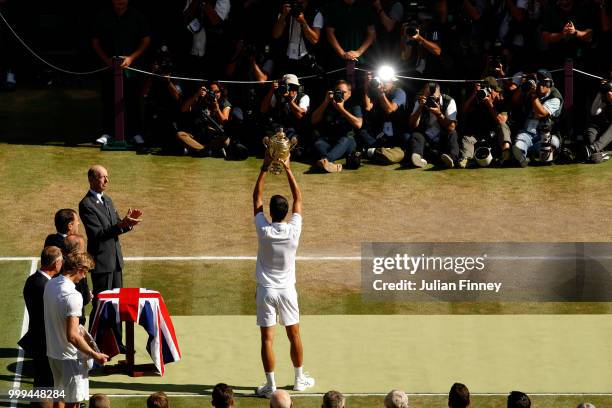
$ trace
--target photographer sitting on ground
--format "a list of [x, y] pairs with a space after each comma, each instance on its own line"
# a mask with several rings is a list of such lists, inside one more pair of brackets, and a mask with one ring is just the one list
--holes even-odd
[[334, 162], [344, 157], [355, 151], [356, 145], [354, 137], [355, 131], [360, 129], [362, 125], [362, 110], [358, 104], [351, 105], [347, 103], [351, 97], [351, 85], [343, 80], [337, 81], [333, 91], [328, 91], [321, 105], [313, 112], [311, 122], [317, 127], [313, 134], [315, 140], [314, 147], [320, 158], [315, 165], [328, 173], [342, 171], [342, 165]]
[[[384, 80], [378, 77], [373, 78], [370, 72], [365, 78], [363, 101], [364, 113], [364, 125], [358, 133], [360, 148], [366, 149], [368, 158], [378, 158], [378, 154], [374, 156], [375, 148], [383, 147], [400, 149], [405, 147], [408, 141], [409, 136], [399, 130], [399, 116], [403, 112], [406, 101], [406, 94], [403, 89], [396, 86], [397, 78], [393, 75], [388, 77], [384, 76]], [[404, 157], [400, 150], [400, 156], [390, 155], [380, 158], [381, 163], [388, 164], [401, 161]]]
[[595, 163], [600, 163], [609, 159], [609, 155], [603, 151], [612, 141], [612, 82], [609, 80], [603, 80], [600, 89], [591, 106], [591, 119], [585, 133], [585, 160]]
[[181, 111], [188, 114], [184, 124], [180, 127], [186, 130], [177, 132], [177, 137], [184, 147], [200, 156], [212, 155], [225, 156], [225, 149], [230, 143], [229, 137], [225, 134], [223, 126], [229, 119], [231, 109], [231, 105], [227, 99], [222, 95], [222, 90], [218, 82], [211, 82], [208, 87], [201, 86], [191, 98], [187, 99], [181, 108]]
[[536, 75], [528, 75], [524, 77], [520, 90], [521, 96], [525, 98], [528, 104], [529, 113], [522, 131], [517, 135], [513, 150], [513, 155], [522, 167], [526, 167], [529, 163], [528, 154], [538, 153], [541, 161], [548, 163], [552, 162], [554, 151], [560, 147], [560, 140], [558, 136], [551, 134], [552, 129], [561, 112], [563, 101], [563, 97], [555, 87], [550, 73], [545, 70], [538, 70]]
[[495, 156], [502, 163], [510, 159], [511, 137], [510, 129], [507, 123], [508, 115], [508, 108], [504, 100], [502, 89], [494, 77], [486, 77], [483, 83], [475, 84], [474, 92], [467, 100], [463, 109], [466, 118], [464, 132], [461, 142], [461, 151], [459, 163], [459, 167], [465, 168], [470, 160], [475, 157], [475, 150], [477, 150], [476, 161], [480, 166], [487, 167]]
[[[267, 136], [272, 136], [279, 128], [283, 128], [286, 136], [290, 139], [295, 138], [299, 141], [304, 133], [306, 123], [305, 119], [309, 106], [310, 100], [308, 95], [304, 93], [302, 88], [296, 75], [292, 74], [285, 74], [280, 82], [273, 81], [268, 92], [262, 101], [261, 106], [261, 114], [267, 116], [265, 132]], [[293, 154], [294, 158], [300, 158], [303, 153], [303, 146], [306, 145], [302, 140], [300, 146], [296, 147]]]
[[280, 40], [281, 44], [280, 48], [283, 52], [283, 59], [282, 64], [285, 72], [294, 72], [300, 75], [305, 74], [312, 74], [313, 63], [316, 65], [312, 49], [319, 41], [320, 37], [320, 32], [323, 27], [323, 17], [317, 8], [309, 6], [309, 0], [295, 0], [284, 2], [282, 6], [276, 22], [273, 27], [272, 36], [275, 40]]
[[410, 161], [416, 167], [425, 167], [428, 162], [424, 159], [425, 149], [429, 149], [428, 154], [436, 160], [440, 160], [446, 168], [452, 168], [458, 159], [459, 153], [458, 136], [456, 131], [457, 121], [457, 104], [451, 96], [441, 93], [439, 83], [431, 82], [424, 86], [422, 95], [419, 95], [409, 119], [409, 126], [414, 131], [410, 139]]

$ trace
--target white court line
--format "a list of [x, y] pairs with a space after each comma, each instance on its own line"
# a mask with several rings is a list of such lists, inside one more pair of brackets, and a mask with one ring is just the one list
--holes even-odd
[[[19, 389], [20, 387], [22, 370], [23, 370], [24, 351], [20, 346], [18, 349], [18, 356], [16, 362], [16, 368], [12, 389]], [[24, 305], [24, 311], [22, 323], [20, 339], [27, 333], [29, 322], [29, 316], [26, 308]], [[29, 276], [36, 272], [37, 268], [37, 262], [36, 258], [32, 259], [28, 276]], [[11, 400], [10, 408], [15, 408], [18, 402], [17, 400]]]
[[[612, 393], [539, 393], [525, 392], [530, 396], [612, 396]], [[165, 392], [170, 397], [208, 398], [210, 398], [210, 394], [199, 394], [179, 393]], [[344, 396], [349, 397], [365, 397], [370, 396], [383, 397], [387, 395], [387, 393], [343, 393]], [[138, 398], [147, 397], [151, 394], [105, 394], [111, 398]], [[299, 397], [322, 397], [324, 393], [290, 393], [292, 398]], [[408, 396], [442, 396], [447, 397], [449, 393], [407, 393]], [[502, 393], [470, 393], [471, 396], [507, 396], [510, 392], [504, 392]], [[258, 397], [254, 394], [248, 394], [234, 393], [234, 396], [243, 398], [254, 397]]]

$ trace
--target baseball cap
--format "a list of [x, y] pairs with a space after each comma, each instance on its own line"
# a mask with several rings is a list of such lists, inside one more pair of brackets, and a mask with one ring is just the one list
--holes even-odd
[[497, 81], [494, 77], [490, 76], [487, 76], [489, 77], [484, 78], [484, 83], [497, 92], [503, 91], [502, 90]]
[[295, 74], [285, 74], [283, 77], [283, 81], [287, 83], [287, 84], [299, 86], [300, 84], [298, 78]]

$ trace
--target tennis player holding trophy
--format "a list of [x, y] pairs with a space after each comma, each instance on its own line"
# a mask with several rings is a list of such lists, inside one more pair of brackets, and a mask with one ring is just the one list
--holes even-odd
[[[257, 316], [257, 324], [260, 328], [261, 338], [261, 356], [267, 383], [257, 388], [256, 395], [269, 398], [276, 389], [274, 371], [275, 359], [273, 351], [274, 331], [277, 320], [284, 326], [291, 346], [291, 358], [295, 372], [294, 391], [302, 391], [315, 385], [315, 380], [303, 371], [303, 351], [299, 327], [299, 315], [298, 298], [295, 286], [296, 281], [295, 260], [302, 227], [302, 194], [290, 167], [290, 149], [295, 144], [288, 140], [281, 130], [271, 137], [263, 140], [268, 148], [253, 193], [253, 201], [256, 229], [258, 240], [258, 252], [256, 266], [257, 287], [256, 292]], [[263, 200], [264, 181], [267, 173], [280, 174], [284, 168], [293, 198], [292, 214], [289, 222], [284, 222], [288, 209], [288, 200], [280, 195], [272, 195], [269, 206], [271, 222], [264, 216]]]

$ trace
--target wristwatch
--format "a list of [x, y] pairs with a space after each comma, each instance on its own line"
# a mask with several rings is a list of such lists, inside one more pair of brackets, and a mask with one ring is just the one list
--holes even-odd
[[263, 172], [267, 172], [269, 167], [269, 166], [264, 164], [264, 165], [261, 166], [260, 170]]

